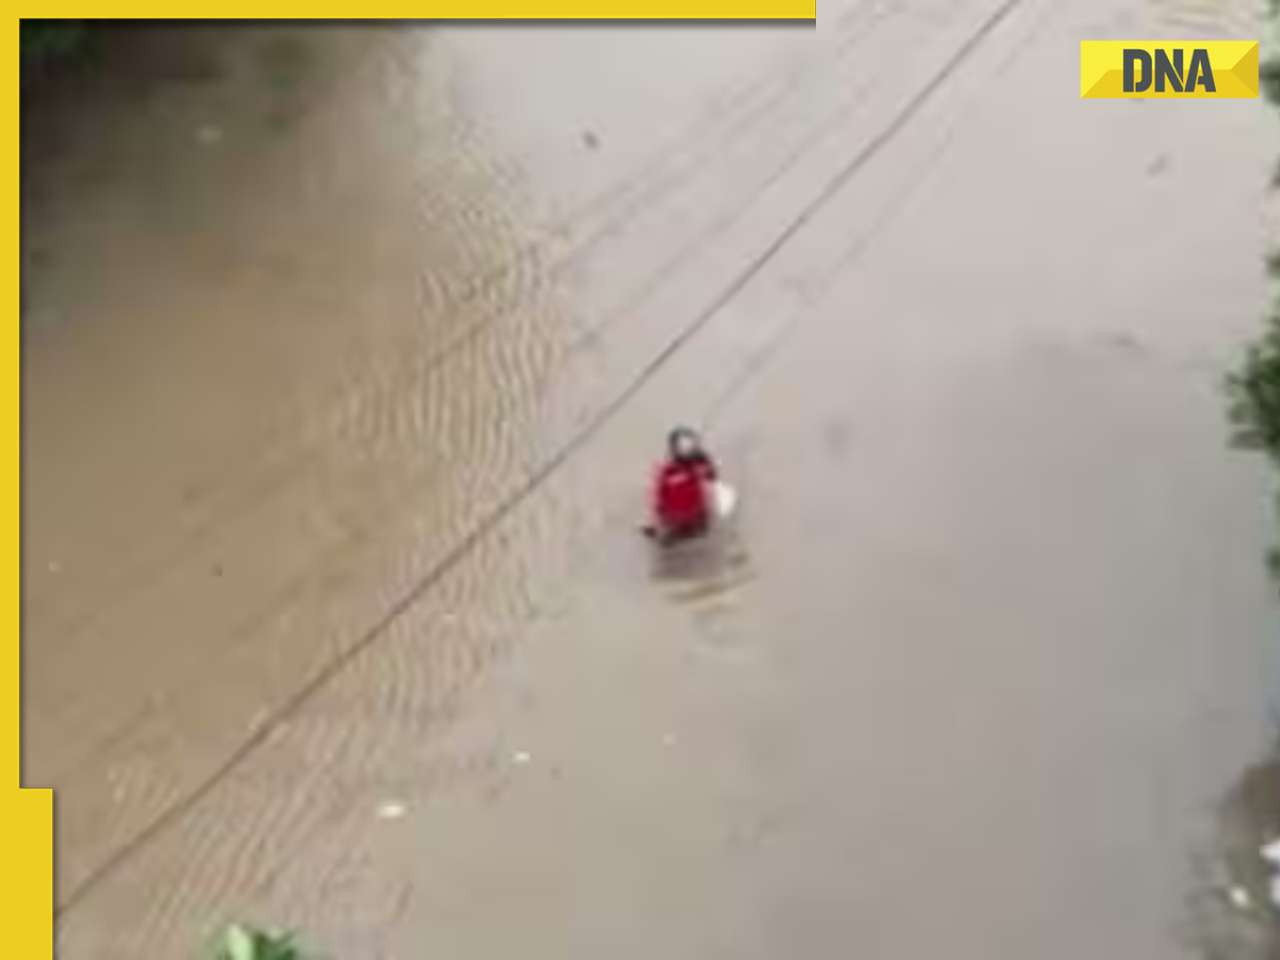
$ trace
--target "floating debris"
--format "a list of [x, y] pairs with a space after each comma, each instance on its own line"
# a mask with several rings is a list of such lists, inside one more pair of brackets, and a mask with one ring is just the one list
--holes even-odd
[[234, 923], [223, 934], [214, 953], [215, 960], [304, 960], [304, 955], [294, 943], [292, 934], [259, 931]]
[[1280, 838], [1265, 845], [1261, 848], [1260, 853], [1263, 859], [1274, 866], [1280, 866]]
[[398, 819], [404, 816], [407, 811], [407, 806], [403, 802], [391, 800], [382, 802], [378, 807], [377, 812], [378, 817], [385, 820]]
[[1231, 903], [1239, 909], [1244, 910], [1250, 909], [1252, 905], [1252, 899], [1247, 889], [1240, 886], [1231, 886], [1228, 891], [1228, 896]]
[[1269, 886], [1270, 899], [1273, 905], [1280, 908], [1280, 839], [1275, 839], [1262, 846], [1259, 851], [1261, 858], [1273, 868]]
[[530, 753], [526, 751], [518, 751], [513, 754], [512, 760], [515, 764], [522, 765], [530, 763], [532, 758]]

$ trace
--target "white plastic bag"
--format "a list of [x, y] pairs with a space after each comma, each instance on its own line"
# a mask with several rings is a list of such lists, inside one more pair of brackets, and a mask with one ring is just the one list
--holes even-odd
[[723, 482], [715, 482], [712, 486], [713, 501], [715, 513], [719, 519], [723, 520], [731, 516], [736, 506], [737, 496], [736, 491], [730, 486]]
[[1280, 866], [1280, 838], [1263, 846], [1260, 850], [1260, 854], [1263, 859], [1274, 866]]

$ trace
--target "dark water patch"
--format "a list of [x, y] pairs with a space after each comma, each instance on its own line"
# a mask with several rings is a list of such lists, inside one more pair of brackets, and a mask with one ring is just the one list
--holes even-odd
[[1220, 840], [1224, 857], [1234, 878], [1254, 895], [1254, 899], [1265, 906], [1273, 921], [1280, 921], [1280, 913], [1270, 903], [1268, 895], [1271, 871], [1258, 852], [1262, 846], [1280, 837], [1280, 757], [1273, 758], [1246, 771], [1224, 800], [1220, 817]]
[[1228, 792], [1219, 807], [1211, 851], [1195, 864], [1196, 884], [1189, 901], [1190, 918], [1186, 940], [1205, 960], [1280, 960], [1280, 911], [1272, 901], [1271, 889], [1273, 869], [1262, 856], [1261, 848], [1280, 837], [1280, 754], [1246, 770]]
[[262, 40], [257, 51], [258, 67], [267, 81], [277, 87], [290, 87], [305, 78], [310, 62], [310, 56], [303, 37], [296, 32], [270, 35]]
[[848, 419], [841, 417], [834, 417], [825, 422], [822, 429], [822, 441], [824, 450], [831, 460], [843, 460], [849, 452], [853, 441], [853, 428], [851, 423]]

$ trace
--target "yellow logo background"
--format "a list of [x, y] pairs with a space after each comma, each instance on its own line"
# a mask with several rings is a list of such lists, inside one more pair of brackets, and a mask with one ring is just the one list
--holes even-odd
[[[1259, 41], [1148, 41], [1082, 41], [1080, 55], [1081, 98], [1142, 99], [1170, 98], [1223, 99], [1254, 98], [1259, 94]], [[1154, 56], [1158, 50], [1170, 55], [1179, 50], [1183, 51], [1184, 62], [1189, 64], [1194, 50], [1207, 50], [1216, 88], [1215, 92], [1206, 92], [1201, 89], [1183, 93], [1167, 89], [1158, 93], [1153, 86], [1144, 92], [1125, 92], [1123, 85], [1123, 55], [1125, 50], [1142, 50]]]

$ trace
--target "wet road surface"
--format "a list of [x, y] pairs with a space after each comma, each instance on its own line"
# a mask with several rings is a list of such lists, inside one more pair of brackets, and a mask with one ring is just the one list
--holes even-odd
[[[1261, 311], [1262, 193], [1277, 143], [1259, 103], [1091, 103], [1076, 99], [1077, 42], [1089, 36], [1257, 36], [1255, 11], [1240, 2], [848, 1], [808, 27], [335, 29], [148, 36], [107, 85], [24, 129], [25, 783], [57, 788], [59, 956], [106, 959], [182, 953], [225, 918], [297, 926], [337, 956], [779, 956], [1195, 956], [1185, 904], [1214, 803], [1264, 745], [1264, 639], [1273, 608], [1260, 564], [1266, 533], [1260, 464], [1226, 452], [1218, 383]], [[703, 424], [744, 500], [735, 530], [661, 569], [635, 531], [646, 471], [673, 421]]]

